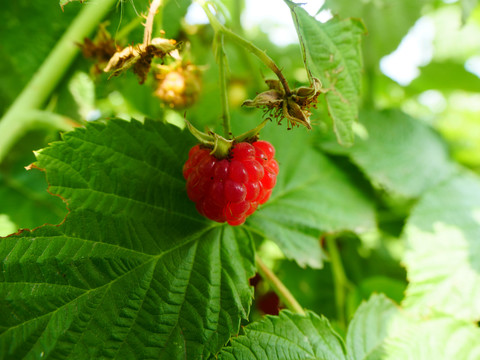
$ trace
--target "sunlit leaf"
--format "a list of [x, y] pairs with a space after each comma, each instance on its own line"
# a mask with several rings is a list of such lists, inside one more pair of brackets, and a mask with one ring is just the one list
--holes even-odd
[[434, 188], [423, 196], [408, 220], [404, 233], [407, 243], [405, 262], [410, 283], [407, 289], [405, 306], [421, 314], [429, 314], [440, 311], [461, 319], [478, 321], [480, 317], [480, 241], [480, 179], [476, 176], [468, 174], [460, 174]]
[[346, 343], [349, 360], [372, 360], [383, 359], [394, 360], [417, 359], [436, 359], [440, 360], [461, 359], [476, 359], [480, 354], [479, 329], [472, 324], [441, 315], [429, 318], [418, 319], [396, 306], [393, 302], [382, 295], [375, 295], [367, 302], [361, 305], [349, 326]]
[[413, 80], [406, 89], [408, 93], [413, 95], [421, 93], [428, 90], [438, 90], [447, 94], [460, 88], [464, 91], [474, 92], [478, 92], [480, 88], [480, 78], [474, 74], [466, 70], [463, 64], [450, 61], [446, 61], [444, 62], [432, 62], [425, 66], [420, 68], [420, 76]]
[[355, 19], [341, 20], [334, 18], [325, 23], [318, 21], [299, 6], [287, 1], [292, 13], [301, 45], [305, 65], [310, 76], [320, 79], [324, 89], [328, 91], [325, 95], [329, 113], [333, 120], [335, 133], [340, 144], [348, 146], [352, 145], [354, 141], [352, 126], [357, 117], [360, 96], [362, 61], [360, 46], [361, 37], [365, 30], [362, 21]]

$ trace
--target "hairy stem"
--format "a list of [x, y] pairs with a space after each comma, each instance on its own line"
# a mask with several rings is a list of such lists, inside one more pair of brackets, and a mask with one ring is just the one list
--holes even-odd
[[143, 43], [145, 46], [149, 45], [151, 41], [153, 24], [154, 18], [157, 11], [160, 6], [162, 1], [160, 0], [153, 0], [150, 6], [145, 25], [145, 27]]
[[223, 35], [219, 34], [217, 43], [218, 49], [217, 59], [219, 66], [220, 89], [222, 108], [222, 119], [224, 136], [226, 139], [230, 139], [232, 134], [231, 131], [230, 117], [228, 99], [227, 89], [226, 66], [226, 55], [224, 51], [223, 44]]
[[346, 292], [349, 287], [349, 283], [344, 270], [340, 254], [337, 247], [335, 235], [331, 234], [327, 234], [325, 237], [327, 248], [330, 258], [332, 269], [335, 291], [335, 297], [337, 314], [339, 322], [344, 326], [346, 326], [345, 306], [346, 300]]
[[306, 314], [304, 310], [298, 302], [290, 292], [285, 286], [272, 271], [272, 270], [267, 267], [258, 255], [256, 255], [256, 259], [257, 269], [260, 274], [269, 284], [288, 309], [294, 312], [302, 315]]
[[65, 74], [70, 65], [79, 51], [79, 47], [76, 44], [80, 42], [91, 33], [108, 12], [117, 0], [99, 0], [87, 3], [61, 38], [45, 60], [41, 66], [5, 114], [0, 122], [0, 164], [12, 146], [23, 134], [27, 130], [26, 126], [30, 124], [21, 114], [28, 110], [37, 109], [42, 106]]
[[210, 22], [216, 33], [221, 32], [227, 38], [233, 41], [247, 50], [256, 56], [268, 67], [275, 73], [282, 84], [282, 85], [287, 96], [291, 94], [291, 90], [286, 79], [280, 69], [272, 59], [263, 51], [247, 40], [238, 35], [220, 23], [217, 18], [213, 15], [208, 6], [205, 2], [199, 0], [200, 5], [202, 6], [208, 17]]

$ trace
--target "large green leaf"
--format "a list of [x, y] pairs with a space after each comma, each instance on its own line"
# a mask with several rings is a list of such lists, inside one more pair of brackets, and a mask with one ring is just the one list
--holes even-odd
[[333, 120], [334, 128], [339, 143], [346, 146], [352, 145], [354, 141], [352, 126], [358, 115], [358, 105], [360, 97], [362, 62], [360, 47], [361, 35], [366, 31], [361, 20], [351, 19], [341, 20], [334, 18], [325, 23], [321, 23], [311, 16], [301, 7], [287, 0], [290, 7], [300, 41], [305, 64], [309, 75], [319, 79], [327, 92], [326, 99], [329, 113]]
[[263, 131], [263, 135], [276, 146], [277, 152], [276, 156], [280, 164], [280, 172], [277, 178], [277, 184], [270, 200], [247, 221], [247, 225], [264, 236], [276, 242], [288, 258], [294, 259], [302, 266], [321, 267], [324, 256], [319, 243], [319, 238], [322, 232], [330, 232], [346, 230], [361, 232], [375, 227], [375, 213], [373, 204], [333, 162], [324, 155], [314, 149], [311, 143], [314, 137], [301, 129], [287, 133], [282, 127], [270, 127]]
[[480, 317], [480, 251], [480, 179], [476, 176], [468, 174], [460, 174], [434, 188], [423, 196], [408, 220], [404, 233], [407, 243], [405, 262], [410, 283], [407, 289], [405, 305], [415, 311], [424, 314], [440, 311], [461, 319], [478, 321]]
[[358, 309], [349, 326], [346, 339], [347, 352], [349, 360], [366, 360], [383, 359], [387, 358], [385, 350], [385, 339], [389, 336], [389, 331], [396, 316], [398, 316], [398, 310], [391, 301], [382, 295], [373, 295], [369, 301], [362, 304]]
[[443, 360], [460, 359], [477, 359], [480, 355], [480, 330], [472, 324], [441, 315], [431, 318], [417, 319], [399, 308], [390, 300], [383, 296], [375, 295], [367, 302], [360, 306], [349, 327], [346, 341], [347, 345], [348, 359], [353, 360], [384, 360], [427, 359]]
[[446, 145], [436, 133], [428, 126], [399, 111], [393, 110], [380, 111], [365, 111], [361, 113], [360, 120], [367, 132], [366, 136], [358, 139], [355, 147], [349, 149], [351, 159], [362, 169], [374, 184], [400, 195], [407, 197], [417, 197], [434, 185], [446, 178], [452, 173], [453, 167]]
[[75, 358], [198, 358], [218, 351], [231, 335], [238, 332], [241, 320], [247, 317], [252, 296], [248, 280], [254, 273], [254, 253], [252, 238], [243, 230], [208, 222], [199, 215], [185, 193], [185, 183], [180, 172], [192, 137], [173, 127], [153, 122], [142, 123], [111, 120], [107, 124], [95, 123], [64, 136], [64, 141], [56, 143], [39, 154], [36, 166], [45, 169], [51, 192], [58, 194], [67, 201], [70, 212], [65, 222], [59, 226], [46, 226], [31, 232], [27, 231], [0, 240], [0, 358], [70, 357]]
[[349, 326], [346, 338], [345, 351], [343, 342], [333, 330], [327, 320], [309, 312], [304, 316], [284, 311], [277, 317], [268, 317], [245, 328], [245, 334], [231, 340], [230, 346], [223, 349], [218, 358], [222, 359], [309, 359], [390, 360], [421, 359], [449, 360], [454, 359], [477, 359], [480, 354], [480, 330], [472, 324], [445, 316], [438, 316], [426, 319], [417, 319], [399, 308], [390, 300], [382, 295], [375, 295], [359, 307]]
[[393, 360], [418, 359], [450, 360], [455, 359], [475, 360], [480, 358], [480, 332], [478, 328], [471, 323], [457, 320], [444, 316], [440, 316], [424, 320], [413, 320], [405, 316], [397, 320], [392, 334], [386, 341], [385, 347], [387, 355], [384, 359]]
[[345, 358], [343, 342], [340, 338], [332, 329], [327, 319], [321, 318], [312, 312], [307, 312], [306, 316], [294, 314], [288, 311], [282, 311], [278, 317], [268, 316], [260, 322], [253, 323], [245, 328], [245, 335], [233, 339], [231, 346], [224, 349], [220, 354], [219, 359], [267, 359], [271, 360], [290, 359], [309, 359], [340, 360]]

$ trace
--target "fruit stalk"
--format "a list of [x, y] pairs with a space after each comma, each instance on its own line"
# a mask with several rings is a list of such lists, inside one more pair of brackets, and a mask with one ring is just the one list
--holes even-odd
[[64, 75], [80, 49], [76, 44], [80, 42], [91, 33], [112, 7], [116, 0], [100, 0], [90, 2], [84, 6], [73, 22], [53, 49], [35, 74], [8, 110], [0, 122], [0, 162], [1, 163], [10, 149], [25, 131], [28, 123], [22, 120], [22, 113], [28, 110], [37, 109], [43, 105]]

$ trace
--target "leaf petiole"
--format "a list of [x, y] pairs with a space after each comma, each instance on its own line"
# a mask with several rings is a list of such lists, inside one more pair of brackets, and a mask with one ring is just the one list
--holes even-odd
[[325, 237], [326, 244], [331, 263], [334, 283], [335, 297], [336, 307], [338, 319], [340, 323], [346, 328], [346, 318], [345, 314], [346, 296], [346, 291], [349, 289], [350, 285], [345, 273], [342, 262], [341, 256], [338, 250], [336, 242], [336, 236], [333, 234], [326, 234]]
[[302, 315], [306, 315], [305, 311], [288, 289], [273, 272], [271, 269], [266, 266], [266, 265], [257, 254], [255, 258], [257, 266], [257, 270], [264, 280], [265, 279], [289, 310]]

